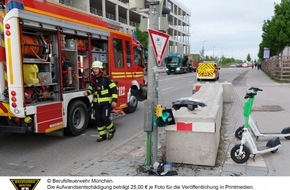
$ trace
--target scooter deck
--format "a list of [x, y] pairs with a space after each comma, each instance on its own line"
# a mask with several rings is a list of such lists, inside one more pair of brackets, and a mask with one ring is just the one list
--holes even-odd
[[258, 151], [263, 151], [269, 149], [269, 147], [265, 146], [261, 146], [263, 147], [257, 147]]

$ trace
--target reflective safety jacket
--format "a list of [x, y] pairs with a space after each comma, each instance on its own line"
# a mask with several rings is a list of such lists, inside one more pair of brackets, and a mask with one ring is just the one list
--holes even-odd
[[117, 102], [118, 97], [117, 92], [117, 88], [116, 84], [112, 81], [110, 77], [101, 75], [103, 76], [94, 77], [90, 83], [90, 84], [87, 89], [87, 91], [89, 95], [93, 94], [93, 103], [102, 104], [108, 103], [111, 104], [111, 102]]

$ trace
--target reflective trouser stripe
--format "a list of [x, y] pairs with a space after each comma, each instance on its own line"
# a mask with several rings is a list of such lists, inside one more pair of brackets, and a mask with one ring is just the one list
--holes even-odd
[[106, 126], [101, 126], [103, 127], [97, 127], [98, 131], [100, 136], [105, 135], [106, 135]]
[[111, 123], [111, 124], [105, 128], [109, 131], [107, 132], [111, 133], [114, 132], [115, 128], [112, 122]]
[[115, 128], [112, 122], [111, 121], [110, 125], [107, 126], [97, 127], [100, 137], [101, 135], [105, 135], [107, 130], [109, 133], [113, 133], [115, 129]]

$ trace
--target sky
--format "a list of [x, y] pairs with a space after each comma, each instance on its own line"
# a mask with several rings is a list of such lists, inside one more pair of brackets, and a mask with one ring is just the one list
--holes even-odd
[[191, 53], [200, 53], [204, 45], [205, 55], [212, 56], [220, 56], [224, 55], [225, 57], [246, 60], [248, 53], [250, 54], [252, 60], [258, 59], [259, 44], [262, 42], [262, 27], [265, 20], [271, 19], [274, 14], [274, 3], [280, 4], [282, 0], [174, 0], [176, 1], [187, 10], [189, 10], [191, 15], [190, 20], [190, 40], [189, 38]]

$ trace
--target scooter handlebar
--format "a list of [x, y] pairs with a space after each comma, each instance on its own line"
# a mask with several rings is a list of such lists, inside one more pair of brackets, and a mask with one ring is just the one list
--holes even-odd
[[249, 98], [249, 94], [251, 93], [246, 93], [246, 96], [245, 94], [244, 99], [248, 99]]
[[247, 92], [244, 98], [245, 99], [252, 98], [258, 93], [252, 92], [249, 92], [248, 94]]
[[263, 90], [257, 87], [252, 86], [252, 87], [249, 88], [249, 90], [252, 90], [256, 92], [259, 91], [263, 91]]

